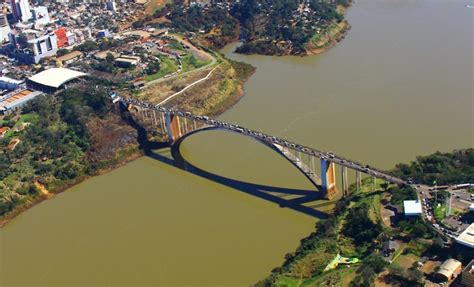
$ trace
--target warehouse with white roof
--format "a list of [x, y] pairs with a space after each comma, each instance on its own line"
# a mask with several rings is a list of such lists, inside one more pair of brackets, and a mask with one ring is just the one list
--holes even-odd
[[422, 213], [422, 206], [420, 201], [416, 200], [407, 200], [403, 202], [404, 204], [404, 210], [405, 216], [420, 216]]
[[82, 72], [77, 71], [65, 68], [51, 68], [41, 72], [30, 77], [27, 82], [28, 86], [34, 89], [43, 91], [48, 92], [53, 92], [64, 87], [65, 84], [76, 79], [87, 76], [87, 74]]
[[458, 243], [469, 247], [472, 248], [474, 248], [474, 222], [455, 239]]

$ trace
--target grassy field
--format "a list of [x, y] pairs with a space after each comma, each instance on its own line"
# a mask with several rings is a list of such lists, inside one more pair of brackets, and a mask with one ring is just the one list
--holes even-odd
[[442, 203], [444, 204], [439, 204], [435, 206], [434, 211], [434, 215], [437, 221], [441, 221], [446, 218], [446, 204]]
[[168, 74], [170, 74], [177, 71], [178, 70], [178, 66], [175, 60], [172, 59], [168, 57], [159, 55], [159, 57], [161, 61], [160, 69], [157, 73], [150, 75], [146, 77], [146, 81], [152, 81], [160, 78]]
[[191, 54], [188, 54], [182, 57], [183, 68], [182, 72], [185, 72], [202, 67], [210, 63], [212, 61], [203, 61], [196, 58], [195, 56]]
[[171, 0], [150, 0], [146, 5], [146, 13], [150, 15], [154, 13], [155, 13], [155, 11], [162, 9], [167, 3], [171, 3], [173, 1]]

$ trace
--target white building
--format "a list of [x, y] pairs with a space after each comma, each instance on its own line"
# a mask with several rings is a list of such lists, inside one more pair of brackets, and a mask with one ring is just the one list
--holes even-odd
[[422, 213], [422, 206], [420, 201], [416, 200], [407, 200], [405, 201], [404, 202], [404, 212], [405, 216], [420, 216]]
[[33, 53], [34, 63], [38, 63], [42, 58], [56, 55], [57, 49], [58, 49], [56, 36], [53, 32], [34, 39], [28, 41], [29, 44]]
[[35, 24], [40, 25], [45, 25], [49, 23], [50, 23], [50, 18], [49, 16], [47, 7], [43, 6], [38, 6], [33, 8], [33, 15], [35, 22]]
[[471, 248], [474, 248], [474, 223], [473, 223], [456, 238], [455, 240], [460, 244], [467, 246]]
[[32, 18], [32, 15], [30, 7], [28, 0], [10, 0], [10, 4], [14, 15], [17, 20], [22, 22], [26, 22]]
[[33, 63], [37, 64], [42, 58], [54, 56], [58, 50], [57, 39], [56, 35], [53, 33], [44, 33], [43, 31], [31, 30], [24, 30], [24, 34], [16, 35], [10, 34], [10, 41], [13, 46], [16, 50], [15, 57], [20, 61], [26, 63]]
[[3, 43], [8, 41], [9, 39], [9, 34], [11, 33], [11, 29], [7, 20], [7, 16], [4, 14], [0, 14], [0, 43]]

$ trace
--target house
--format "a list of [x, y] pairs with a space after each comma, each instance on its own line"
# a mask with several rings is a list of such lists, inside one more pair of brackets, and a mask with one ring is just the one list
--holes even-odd
[[140, 61], [140, 57], [136, 56], [131, 56], [123, 55], [116, 59], [115, 60], [116, 65], [122, 67], [127, 67], [136, 66]]
[[404, 206], [404, 211], [405, 217], [408, 217], [421, 216], [422, 212], [422, 206], [420, 201], [416, 200], [407, 200], [403, 202]]
[[462, 272], [461, 277], [461, 283], [462, 285], [467, 287], [472, 286], [474, 286], [474, 260], [470, 260], [472, 261], [466, 266]]
[[462, 267], [462, 263], [459, 261], [451, 258], [443, 262], [440, 267], [438, 271], [435, 273], [435, 277], [443, 281], [450, 281], [455, 278], [461, 273]]
[[69, 64], [79, 59], [83, 56], [83, 53], [79, 51], [74, 51], [72, 52], [59, 57], [57, 57], [57, 61], [61, 63], [63, 65]]
[[384, 256], [388, 257], [389, 256], [396, 251], [399, 247], [399, 243], [395, 242], [397, 241], [389, 240], [388, 240], [383, 243], [383, 252]]
[[0, 139], [3, 138], [10, 129], [9, 127], [0, 127]]
[[11, 140], [7, 147], [9, 149], [7, 150], [13, 151], [20, 142], [20, 139], [19, 138], [15, 138]]

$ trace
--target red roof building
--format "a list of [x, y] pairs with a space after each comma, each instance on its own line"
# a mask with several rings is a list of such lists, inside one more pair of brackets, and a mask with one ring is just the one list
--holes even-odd
[[62, 27], [54, 31], [55, 34], [57, 38], [57, 44], [58, 48], [60, 48], [68, 44], [68, 39], [66, 33], [66, 28]]

